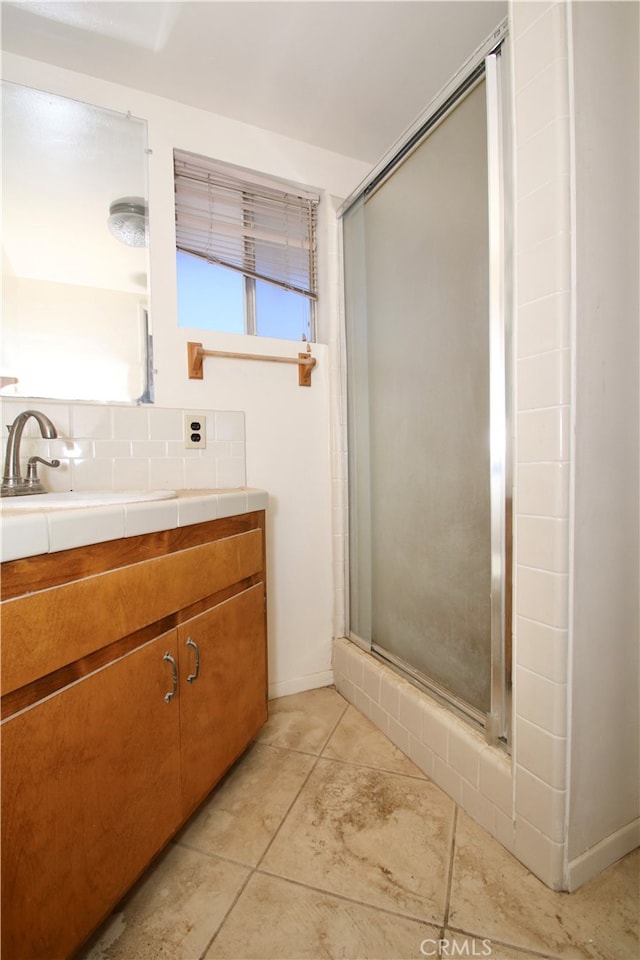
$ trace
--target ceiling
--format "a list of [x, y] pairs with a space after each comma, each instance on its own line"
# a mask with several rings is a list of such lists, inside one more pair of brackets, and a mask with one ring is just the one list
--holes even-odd
[[507, 0], [282, 0], [180, 0], [176, 2], [80, 2], [6, 2], [2, 2], [2, 48], [7, 51], [155, 94], [276, 132], [374, 165], [388, 150], [506, 15]]

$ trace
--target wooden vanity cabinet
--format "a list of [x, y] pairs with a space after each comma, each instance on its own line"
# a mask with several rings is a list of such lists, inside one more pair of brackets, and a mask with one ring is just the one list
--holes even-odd
[[189, 815], [236, 758], [266, 719], [264, 695], [265, 671], [262, 655], [264, 644], [263, 628], [264, 594], [263, 584], [258, 584], [183, 624], [178, 630], [181, 684], [180, 699], [180, 715], [182, 750], [182, 810], [185, 818]]
[[[248, 744], [267, 718], [264, 513], [260, 512], [3, 565], [2, 574], [2, 960], [53, 960], [70, 956], [83, 944]], [[19, 656], [13, 646], [28, 639], [41, 649]], [[81, 597], [84, 632], [79, 629], [77, 605]]]
[[162, 657], [168, 649], [177, 658], [177, 637], [175, 629], [4, 722], [2, 730], [2, 940], [2, 956], [8, 960], [28, 957], [67, 958], [136, 879], [181, 822], [178, 704], [164, 702], [164, 692], [171, 688], [171, 672]]

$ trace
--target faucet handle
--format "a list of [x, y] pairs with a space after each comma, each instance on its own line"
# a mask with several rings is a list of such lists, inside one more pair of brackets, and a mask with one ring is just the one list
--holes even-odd
[[41, 463], [47, 466], [55, 468], [60, 466], [60, 460], [54, 459], [50, 461], [38, 456], [33, 456], [28, 459], [27, 468], [27, 476], [25, 482], [33, 492], [45, 492], [37, 472], [37, 463]]

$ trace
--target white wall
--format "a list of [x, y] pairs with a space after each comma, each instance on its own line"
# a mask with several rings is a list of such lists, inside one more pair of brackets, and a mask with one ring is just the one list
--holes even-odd
[[638, 131], [639, 103], [638, 41], [639, 4], [623, 2], [573, 3], [572, 7], [576, 158], [575, 479], [574, 584], [571, 683], [571, 760], [568, 852], [571, 874], [578, 876], [582, 868], [580, 858], [598, 844], [616, 845], [630, 832], [640, 810], [640, 686], [638, 594], [639, 574], [638, 377], [639, 266], [638, 209], [639, 198]]
[[[156, 401], [162, 407], [244, 410], [246, 418], [247, 483], [268, 490], [268, 611], [271, 695], [280, 695], [329, 683], [333, 613], [328, 348], [321, 343], [313, 348], [318, 361], [311, 388], [297, 387], [297, 369], [287, 365], [212, 359], [205, 360], [204, 381], [187, 379], [186, 341], [195, 339], [211, 349], [239, 349], [239, 338], [177, 328], [172, 150], [177, 147], [301, 183], [342, 198], [350, 193], [369, 171], [368, 165], [275, 134], [131, 89], [55, 68], [43, 63], [5, 54], [2, 61], [4, 78], [141, 117], [148, 121], [149, 167], [151, 316], [154, 338]], [[320, 253], [320, 333], [325, 343], [337, 301], [332, 287], [335, 267], [324, 249]], [[251, 343], [252, 351], [295, 354], [299, 345], [258, 339]], [[335, 234], [335, 223], [327, 209], [319, 227], [324, 238]]]

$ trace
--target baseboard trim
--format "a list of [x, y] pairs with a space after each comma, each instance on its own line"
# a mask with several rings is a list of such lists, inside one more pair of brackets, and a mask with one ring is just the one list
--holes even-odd
[[333, 670], [327, 670], [314, 674], [282, 681], [277, 681], [269, 683], [268, 696], [270, 700], [289, 695], [314, 689], [332, 685], [334, 682]]
[[633, 821], [601, 841], [570, 862], [567, 868], [567, 889], [572, 892], [632, 851], [640, 845], [640, 818]]

